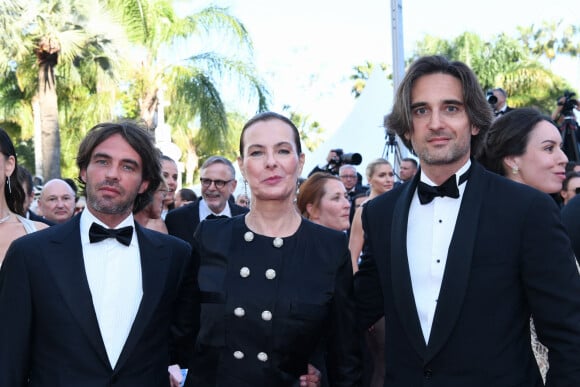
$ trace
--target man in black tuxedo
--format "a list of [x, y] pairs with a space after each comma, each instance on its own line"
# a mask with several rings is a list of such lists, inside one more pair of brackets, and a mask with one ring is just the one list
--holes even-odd
[[150, 137], [144, 129], [131, 122], [98, 124], [90, 131], [80, 145], [77, 161], [80, 179], [86, 184], [87, 209], [69, 221], [18, 239], [10, 245], [0, 273], [0, 386], [72, 387], [85, 386], [155, 387], [171, 385], [167, 368], [172, 362], [170, 351], [187, 351], [186, 342], [170, 342], [169, 337], [180, 338], [191, 334], [195, 284], [191, 268], [191, 248], [179, 239], [142, 228], [133, 219], [132, 212], [144, 206], [161, 180], [158, 154]]
[[407, 147], [419, 156], [421, 168], [413, 180], [386, 193], [367, 203], [362, 216], [365, 238], [365, 251], [355, 282], [361, 328], [366, 328], [385, 315], [385, 386], [402, 387], [430, 386], [437, 387], [473, 387], [544, 386], [530, 344], [530, 316], [534, 320], [540, 341], [548, 347], [550, 367], [545, 384], [553, 387], [580, 386], [580, 282], [569, 240], [561, 223], [557, 207], [552, 198], [528, 186], [513, 182], [487, 171], [470, 156], [476, 155], [492, 119], [492, 113], [474, 73], [463, 63], [450, 61], [440, 56], [419, 58], [409, 69], [398, 90], [392, 112], [386, 119], [386, 126], [395, 130]]
[[229, 217], [244, 214], [248, 212], [248, 208], [236, 205], [234, 202], [229, 200], [235, 190], [237, 183], [235, 176], [235, 170], [233, 164], [226, 158], [219, 156], [212, 156], [202, 164], [200, 173], [201, 189], [201, 198], [194, 202], [170, 211], [167, 215], [165, 221], [169, 234], [173, 235], [186, 241], [191, 245], [193, 244], [193, 235], [199, 223], [207, 218], [224, 217]]

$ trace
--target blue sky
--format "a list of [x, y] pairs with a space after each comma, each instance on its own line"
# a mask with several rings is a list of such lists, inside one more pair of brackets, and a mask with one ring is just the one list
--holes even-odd
[[[353, 73], [352, 68], [367, 61], [391, 63], [391, 45], [390, 0], [296, 0], [290, 1], [268, 0], [216, 0], [214, 4], [226, 7], [245, 24], [254, 42], [256, 63], [272, 94], [272, 109], [280, 111], [283, 105], [289, 105], [298, 112], [308, 114], [330, 132], [338, 126], [349, 112], [354, 101], [350, 91], [352, 84], [347, 78]], [[554, 21], [563, 20], [563, 24], [574, 24], [580, 26], [580, 12], [576, 12], [574, 2], [567, 0], [544, 1], [542, 7], [538, 1], [504, 0], [467, 1], [463, 0], [424, 0], [402, 1], [404, 49], [409, 53], [414, 47], [416, 42], [428, 34], [450, 39], [466, 31], [476, 32], [486, 39], [502, 31], [515, 37], [516, 26], [540, 25], [542, 21]], [[580, 66], [576, 60], [558, 62], [552, 69], [570, 80], [580, 92]]]

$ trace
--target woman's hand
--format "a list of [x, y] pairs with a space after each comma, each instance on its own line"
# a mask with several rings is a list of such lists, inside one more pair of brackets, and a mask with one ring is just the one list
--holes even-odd
[[300, 378], [300, 386], [307, 387], [320, 387], [321, 383], [320, 382], [321, 374], [319, 370], [310, 364], [308, 364], [308, 374], [306, 375], [302, 375]]

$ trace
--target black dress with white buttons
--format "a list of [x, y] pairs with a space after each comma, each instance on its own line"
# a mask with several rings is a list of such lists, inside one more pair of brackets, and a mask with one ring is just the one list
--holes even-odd
[[194, 386], [297, 386], [299, 376], [307, 373], [307, 366], [322, 344], [327, 345], [328, 378], [337, 382], [332, 385], [348, 386], [355, 385], [358, 378], [358, 358], [352, 286], [352, 269], [345, 234], [319, 226], [307, 220], [303, 220], [297, 232], [288, 238], [272, 238], [254, 233], [246, 227], [244, 216], [201, 223], [195, 235], [195, 244], [200, 264], [198, 277], [201, 303], [200, 328], [187, 385]]

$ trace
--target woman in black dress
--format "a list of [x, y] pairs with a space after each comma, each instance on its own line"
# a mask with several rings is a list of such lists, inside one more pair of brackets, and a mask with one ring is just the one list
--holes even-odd
[[196, 231], [195, 242], [200, 261], [198, 277], [201, 303], [200, 329], [189, 377], [193, 386], [274, 386], [278, 387], [308, 385], [304, 378], [310, 362], [320, 369], [331, 386], [356, 386], [359, 378], [358, 340], [355, 324], [355, 307], [352, 292], [352, 268], [346, 235], [303, 219], [294, 204], [297, 181], [302, 171], [304, 160], [297, 129], [289, 119], [276, 113], [266, 112], [253, 117], [243, 128], [240, 143], [239, 167], [251, 193], [251, 210], [246, 215], [202, 222]]

